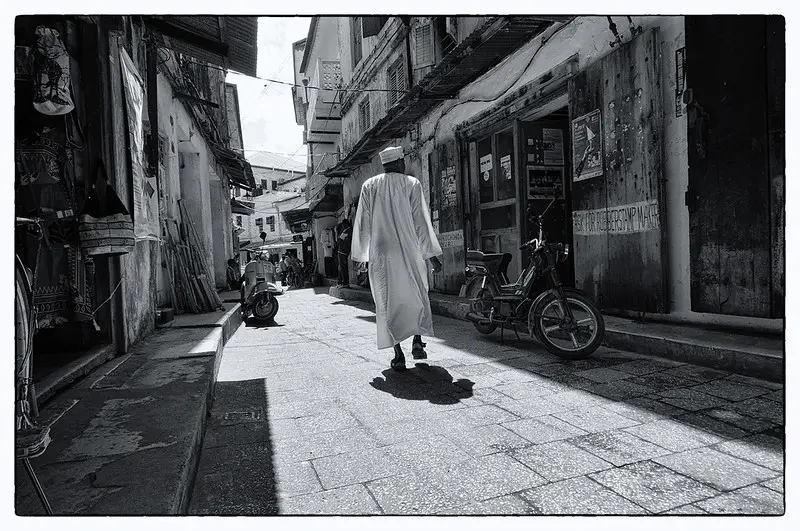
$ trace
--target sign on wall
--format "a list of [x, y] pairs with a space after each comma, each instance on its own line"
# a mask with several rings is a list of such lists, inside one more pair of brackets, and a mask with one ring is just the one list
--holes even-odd
[[459, 248], [464, 246], [463, 230], [457, 230], [444, 233], [438, 234], [438, 238], [440, 245], [442, 249], [453, 248]]
[[480, 170], [482, 177], [484, 181], [489, 181], [490, 177], [490, 172], [492, 169], [493, 164], [492, 163], [492, 154], [487, 154], [480, 158]]
[[573, 154], [574, 182], [580, 181], [599, 176], [603, 174], [603, 142], [601, 112], [599, 108], [591, 112], [572, 120]]
[[559, 191], [559, 196], [563, 197], [563, 168], [536, 166], [527, 166], [528, 184], [528, 199], [549, 199], [553, 197], [555, 191]]
[[659, 205], [658, 200], [651, 200], [602, 209], [573, 211], [573, 234], [587, 236], [613, 234], [629, 234], [660, 230]]

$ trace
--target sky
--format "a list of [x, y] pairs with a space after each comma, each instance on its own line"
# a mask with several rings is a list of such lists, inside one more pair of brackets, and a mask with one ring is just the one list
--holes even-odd
[[[306, 160], [306, 149], [302, 142], [303, 127], [296, 124], [290, 86], [276, 84], [242, 75], [229, 73], [226, 80], [237, 85], [245, 151], [245, 157], [255, 154], [255, 149], [288, 155], [298, 152], [294, 159], [304, 164]], [[261, 17], [258, 26], [258, 53], [257, 74], [259, 78], [275, 79], [288, 82], [294, 82], [292, 52], [292, 43], [307, 37], [311, 17]]]

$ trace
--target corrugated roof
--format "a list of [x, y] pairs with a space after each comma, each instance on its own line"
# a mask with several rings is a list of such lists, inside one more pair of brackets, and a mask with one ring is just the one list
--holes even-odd
[[305, 173], [306, 171], [306, 164], [293, 159], [287, 156], [266, 152], [258, 152], [246, 157], [252, 166], [281, 170], [288, 170]]

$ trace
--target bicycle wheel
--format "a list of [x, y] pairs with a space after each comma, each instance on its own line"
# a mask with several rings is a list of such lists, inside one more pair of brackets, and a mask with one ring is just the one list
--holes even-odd
[[31, 359], [30, 355], [32, 347], [31, 296], [27, 287], [25, 272], [16, 267], [15, 273], [15, 387], [17, 400], [28, 402], [29, 408], [21, 407], [16, 408], [16, 423], [17, 429], [22, 429], [33, 420], [26, 416], [31, 415], [34, 419], [37, 415], [36, 399], [33, 392]]

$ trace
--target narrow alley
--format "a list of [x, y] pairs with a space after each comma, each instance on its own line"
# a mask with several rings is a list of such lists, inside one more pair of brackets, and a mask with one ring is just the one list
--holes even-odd
[[781, 385], [671, 361], [601, 348], [588, 361], [563, 362], [529, 340], [500, 342], [499, 335], [479, 336], [467, 322], [435, 317], [436, 338], [426, 338], [429, 360], [413, 365], [408, 344], [409, 371], [398, 373], [387, 369], [391, 352], [375, 349], [375, 316], [369, 304], [334, 299], [322, 288], [286, 292], [273, 327], [242, 325], [224, 348], [189, 510], [190, 514], [550, 514], [783, 514], [783, 391]]

